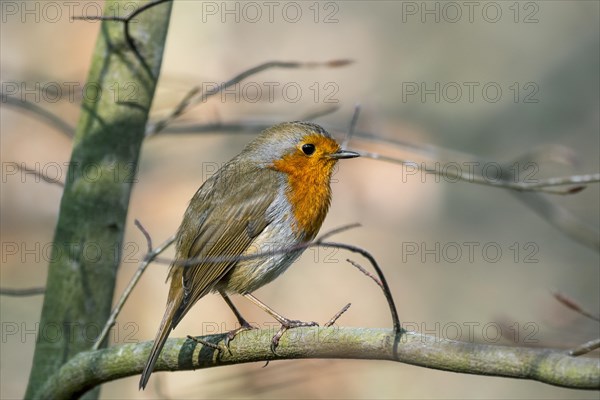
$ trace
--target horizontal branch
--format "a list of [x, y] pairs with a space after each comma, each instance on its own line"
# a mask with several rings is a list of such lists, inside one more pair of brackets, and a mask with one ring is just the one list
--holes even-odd
[[[595, 390], [600, 389], [600, 365], [597, 358], [578, 358], [569, 356], [566, 352], [549, 349], [514, 347], [470, 343], [447, 340], [408, 331], [398, 338], [390, 329], [343, 328], [338, 327], [322, 328], [313, 327], [295, 329], [286, 333], [282, 338], [276, 355], [269, 350], [274, 330], [258, 330], [241, 333], [230, 344], [230, 352], [217, 350], [186, 338], [168, 339], [154, 371], [182, 371], [245, 363], [289, 359], [360, 359], [389, 360], [442, 370], [463, 373], [527, 379], [569, 388]], [[100, 384], [141, 373], [152, 345], [150, 341], [137, 344], [123, 344], [100, 350], [79, 353], [50, 378], [37, 393], [49, 398], [73, 398]], [[203, 336], [204, 341], [219, 345], [226, 335]]]
[[25, 296], [40, 295], [45, 293], [45, 287], [33, 287], [29, 288], [0, 288], [0, 295], [7, 296], [15, 296], [13, 297]]
[[410, 166], [415, 170], [419, 170], [434, 175], [439, 175], [449, 179], [454, 179], [471, 183], [520, 191], [531, 191], [544, 192], [552, 194], [576, 194], [586, 187], [579, 186], [564, 191], [548, 190], [548, 188], [559, 186], [576, 185], [581, 185], [595, 183], [600, 183], [600, 173], [594, 173], [561, 177], [554, 177], [537, 181], [532, 183], [522, 182], [514, 182], [504, 179], [492, 179], [469, 172], [466, 173], [461, 170], [443, 169], [443, 171], [435, 168], [430, 168], [423, 164], [399, 158], [382, 155], [378, 153], [361, 151], [356, 151], [363, 157], [381, 161]]
[[273, 61], [265, 62], [242, 72], [225, 82], [204, 92], [202, 86], [194, 86], [170, 113], [167, 117], [147, 127], [146, 134], [148, 136], [155, 135], [161, 131], [177, 118], [187, 111], [193, 105], [204, 102], [209, 98], [232, 86], [237, 84], [251, 76], [269, 69], [279, 68], [288, 69], [311, 68], [319, 67], [334, 68], [343, 67], [353, 62], [350, 60], [340, 59], [323, 62], [297, 62]]
[[0, 92], [0, 96], [2, 99], [2, 103], [31, 113], [35, 117], [39, 119], [43, 122], [56, 129], [71, 139], [75, 136], [75, 128], [73, 127], [61, 118], [55, 114], [32, 102], [27, 101], [23, 99], [18, 99], [12, 96]]

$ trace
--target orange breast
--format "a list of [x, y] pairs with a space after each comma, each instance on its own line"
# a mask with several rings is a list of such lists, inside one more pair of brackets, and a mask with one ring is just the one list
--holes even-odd
[[337, 151], [339, 146], [335, 141], [321, 136], [317, 136], [310, 141], [315, 144], [318, 152], [312, 157], [307, 157], [299, 151], [291, 154], [273, 163], [273, 168], [287, 174], [288, 180], [287, 197], [292, 207], [298, 230], [304, 240], [312, 240], [317, 234], [327, 214], [331, 199], [330, 179], [332, 171], [336, 161], [323, 156]]

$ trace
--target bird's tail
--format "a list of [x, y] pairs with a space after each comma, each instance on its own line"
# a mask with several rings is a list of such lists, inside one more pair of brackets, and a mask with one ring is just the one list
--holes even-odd
[[145, 388], [163, 347], [173, 327], [173, 318], [178, 308], [177, 305], [178, 303], [174, 301], [169, 301], [152, 347], [148, 360], [142, 373], [139, 385], [139, 389], [145, 389]]

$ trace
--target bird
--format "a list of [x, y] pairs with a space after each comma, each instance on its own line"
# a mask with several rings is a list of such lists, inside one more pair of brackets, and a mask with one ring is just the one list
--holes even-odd
[[240, 327], [226, 335], [229, 340], [242, 330], [254, 329], [241, 315], [229, 297], [232, 293], [242, 295], [275, 318], [283, 327], [273, 338], [271, 348], [274, 352], [281, 336], [285, 330], [301, 326], [314, 326], [315, 322], [303, 322], [285, 318], [258, 300], [251, 293], [272, 281], [288, 269], [307, 247], [301, 247], [315, 238], [328, 212], [331, 201], [331, 177], [338, 160], [359, 157], [358, 153], [342, 149], [336, 140], [322, 127], [314, 123], [295, 121], [277, 124], [263, 131], [239, 153], [202, 184], [191, 199], [176, 235], [176, 253], [168, 274], [170, 284], [165, 311], [140, 380], [139, 389], [145, 388], [163, 347], [170, 333], [199, 299], [212, 292], [219, 293], [238, 319]]

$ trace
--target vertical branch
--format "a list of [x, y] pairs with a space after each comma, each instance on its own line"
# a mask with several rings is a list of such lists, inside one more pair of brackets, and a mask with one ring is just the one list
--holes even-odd
[[[160, 69], [172, 3], [169, 2], [141, 13], [131, 30], [132, 36], [143, 38], [137, 54], [127, 45], [121, 21], [102, 21], [86, 85], [97, 88], [97, 96], [85, 96], [74, 140], [64, 193], [61, 201], [59, 218], [55, 231], [53, 248], [32, 369], [25, 398], [40, 397], [39, 390], [47, 379], [76, 354], [92, 348], [94, 337], [106, 322], [110, 312], [117, 269], [119, 262], [130, 194], [136, 177], [138, 158]], [[107, 0], [105, 10], [117, 9], [117, 0]], [[98, 398], [99, 390], [87, 393], [86, 398]], [[143, 63], [139, 58], [140, 53], [145, 58]]]

